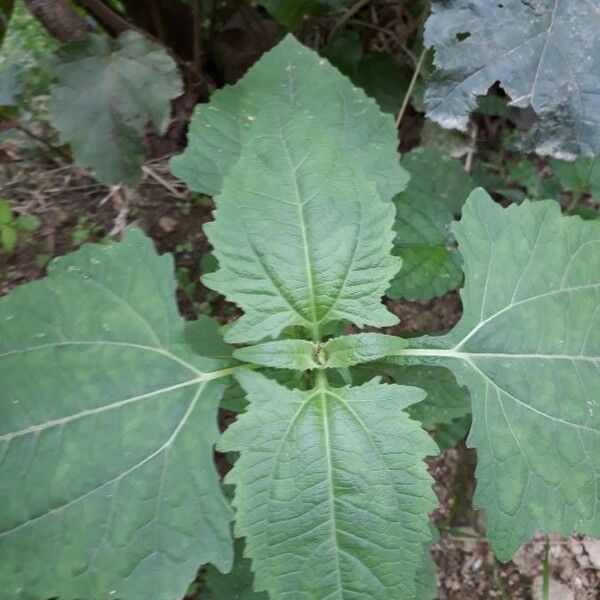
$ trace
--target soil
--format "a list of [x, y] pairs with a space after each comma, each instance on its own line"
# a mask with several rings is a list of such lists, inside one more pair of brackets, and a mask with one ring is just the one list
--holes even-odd
[[[211, 199], [190, 196], [180, 184], [169, 176], [166, 159], [150, 162], [143, 184], [135, 195], [127, 195], [118, 188], [108, 189], [99, 185], [83, 171], [69, 165], [59, 165], [43, 159], [29, 160], [25, 163], [14, 163], [0, 171], [0, 196], [9, 199], [15, 212], [36, 215], [43, 223], [38, 230], [22, 237], [16, 250], [10, 253], [0, 250], [0, 295], [5, 295], [14, 287], [43, 276], [45, 259], [75, 250], [84, 237], [88, 241], [100, 241], [108, 237], [117, 238], [127, 224], [134, 223], [152, 236], [160, 252], [173, 252], [181, 284], [178, 297], [182, 314], [191, 319], [200, 312], [209, 313], [223, 323], [237, 315], [237, 309], [203, 287], [198, 278], [202, 270], [201, 261], [210, 248], [201, 226], [211, 219]], [[600, 600], [600, 541], [578, 536], [567, 538], [538, 536], [520, 550], [511, 562], [503, 564], [496, 560], [485, 537], [485, 522], [482, 514], [473, 508], [475, 452], [463, 444], [428, 461], [440, 504], [431, 517], [442, 534], [432, 551], [438, 568], [438, 600], [487, 600], [491, 599], [534, 600], [540, 599], [546, 542], [549, 546], [551, 600]], [[451, 328], [461, 316], [461, 305], [458, 293], [451, 293], [442, 298], [426, 302], [388, 301], [389, 307], [402, 321], [388, 332], [400, 335], [415, 335], [425, 331], [441, 331]]]

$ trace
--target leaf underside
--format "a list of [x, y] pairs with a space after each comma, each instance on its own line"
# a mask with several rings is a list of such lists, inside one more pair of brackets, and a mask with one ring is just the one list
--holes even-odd
[[215, 195], [221, 191], [224, 178], [239, 159], [259, 113], [271, 110], [274, 102], [288, 104], [297, 114], [317, 123], [320, 130], [329, 132], [331, 137], [337, 139], [350, 165], [360, 165], [369, 180], [374, 181], [383, 200], [389, 200], [406, 186], [408, 175], [400, 165], [396, 148], [399, 143], [392, 116], [382, 114], [377, 105], [326, 60], [288, 35], [272, 50], [264, 54], [236, 85], [223, 88], [212, 95], [210, 103], [198, 105], [191, 123], [186, 152], [171, 161], [171, 170], [194, 191]]
[[257, 117], [249, 142], [239, 161], [227, 176], [223, 190], [216, 200], [215, 220], [204, 227], [219, 262], [219, 270], [203, 277], [205, 284], [223, 294], [243, 309], [245, 314], [227, 331], [226, 340], [238, 343], [257, 341], [268, 336], [276, 338], [285, 327], [296, 325], [304, 326], [317, 342], [323, 326], [330, 322], [348, 320], [360, 327], [366, 324], [380, 327], [393, 324], [398, 320], [380, 303], [380, 299], [400, 264], [390, 253], [393, 235], [394, 205], [381, 200], [373, 183], [351, 163], [334, 135], [312, 124], [312, 120], [282, 104], [274, 104]]
[[377, 600], [411, 599], [415, 594], [415, 577], [424, 559], [423, 542], [431, 538], [427, 514], [436, 503], [423, 458], [437, 451], [431, 439], [403, 412], [403, 408], [424, 396], [417, 388], [381, 384], [374, 380], [360, 387], [331, 388], [323, 385], [307, 392], [288, 389], [256, 373], [246, 372], [238, 375], [250, 402], [248, 411], [223, 434], [220, 450], [242, 452], [226, 481], [236, 484], [236, 534], [246, 537], [246, 556], [252, 557], [256, 590], [267, 591], [274, 600], [297, 596], [334, 599], [368, 597]]
[[50, 598], [152, 598], [168, 600], [183, 596], [199, 565], [210, 561], [224, 571], [231, 565], [230, 510], [221, 492], [211, 450], [217, 437], [216, 412], [224, 384], [217, 380], [225, 360], [200, 358], [187, 349], [184, 324], [177, 311], [172, 259], [157, 256], [150, 241], [139, 231], [131, 229], [120, 243], [84, 246], [80, 251], [52, 262], [49, 278], [23, 286], [0, 300], [0, 493], [0, 587], [3, 597]]
[[531, 107], [539, 119], [527, 136], [527, 145], [539, 153], [571, 160], [581, 155], [590, 156], [600, 154], [600, 37], [596, 34], [600, 29], [600, 6], [596, 0], [538, 0], [531, 2], [516, 0], [482, 0], [475, 3], [470, 0], [456, 0], [444, 2], [438, 0], [432, 4], [432, 14], [426, 25], [425, 43], [436, 47], [435, 63], [437, 70], [430, 82], [426, 97], [429, 117], [445, 127], [467, 129], [468, 113], [477, 107], [477, 96], [485, 95], [494, 83], [498, 82], [511, 99], [513, 107]]
[[396, 233], [394, 253], [402, 258], [403, 266], [392, 282], [387, 294], [392, 298], [405, 298], [409, 300], [421, 300], [439, 296], [457, 287], [462, 278], [461, 262], [450, 228], [451, 224], [460, 214], [464, 201], [475, 186], [459, 161], [433, 148], [420, 147], [403, 156], [402, 164], [411, 177], [408, 187], [394, 199], [396, 206]]
[[412, 341], [405, 358], [448, 366], [454, 371], [460, 383], [469, 387], [473, 400], [473, 424], [468, 441], [478, 452], [476, 504], [486, 510], [487, 532], [500, 559], [506, 559], [537, 530], [554, 531], [567, 535], [574, 531], [600, 536], [600, 374], [600, 223], [562, 217], [558, 204], [552, 201], [528, 202], [503, 209], [480, 190], [474, 192], [463, 209], [463, 219], [454, 229], [464, 261], [466, 283], [461, 295], [465, 313], [456, 328], [444, 337], [427, 337]]
[[70, 44], [59, 51], [54, 74], [57, 83], [52, 87], [49, 108], [51, 122], [61, 135], [62, 140], [70, 144], [76, 161], [92, 170], [99, 181], [107, 185], [123, 183], [135, 187], [141, 180], [141, 168], [145, 158], [143, 143], [144, 128], [150, 121], [159, 133], [164, 133], [170, 116], [170, 101], [182, 94], [182, 81], [174, 62], [163, 48], [140, 34], [130, 31], [122, 34], [114, 41], [104, 36], [92, 35], [84, 41]]

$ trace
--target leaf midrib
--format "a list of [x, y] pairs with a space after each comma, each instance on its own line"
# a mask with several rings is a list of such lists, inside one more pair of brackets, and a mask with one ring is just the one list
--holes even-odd
[[55, 347], [84, 346], [91, 346], [104, 345], [136, 348], [161, 354], [186, 367], [196, 375], [191, 379], [164, 387], [98, 407], [84, 410], [74, 414], [41, 423], [19, 430], [0, 435], [0, 441], [9, 443], [16, 438], [31, 434], [38, 434], [42, 431], [57, 426], [63, 426], [79, 419], [117, 409], [151, 397], [200, 383], [205, 383], [211, 380], [229, 376], [236, 370], [232, 367], [204, 373], [182, 359], [172, 354], [164, 349], [125, 342], [99, 341], [69, 341], [52, 343], [7, 352], [0, 355], [0, 359], [7, 356], [42, 350]]

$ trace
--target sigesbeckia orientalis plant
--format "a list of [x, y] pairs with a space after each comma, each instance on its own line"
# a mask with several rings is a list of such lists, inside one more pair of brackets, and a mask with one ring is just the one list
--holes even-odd
[[[128, 230], [120, 242], [89, 246], [53, 262], [46, 278], [19, 288], [0, 301], [0, 598], [106, 598], [171, 600], [183, 596], [200, 565], [210, 562], [225, 573], [233, 566], [232, 519], [254, 573], [254, 589], [274, 600], [431, 599], [434, 594], [426, 578], [432, 534], [428, 516], [436, 504], [424, 458], [439, 453], [436, 444], [409, 411], [418, 403], [431, 401], [443, 406], [445, 390], [432, 399], [402, 376], [413, 368], [449, 369], [471, 395], [473, 420], [468, 442], [478, 453], [476, 504], [485, 510], [488, 535], [499, 558], [506, 559], [537, 530], [600, 534], [598, 477], [600, 473], [600, 224], [562, 215], [556, 202], [541, 201], [501, 208], [482, 189], [471, 193], [453, 230], [465, 275], [462, 320], [449, 334], [405, 340], [380, 333], [348, 333], [344, 326], [383, 328], [398, 321], [380, 301], [402, 263], [393, 253], [395, 198], [409, 180], [399, 162], [394, 121], [324, 60], [289, 37], [257, 63], [239, 84], [215, 93], [210, 104], [198, 107], [186, 152], [174, 161], [173, 169], [192, 189], [215, 195], [214, 221], [205, 227], [220, 267], [203, 281], [244, 311], [221, 338], [216, 324], [206, 317], [186, 323], [177, 312], [173, 258], [156, 254], [150, 240], [137, 229]], [[219, 439], [216, 414], [224, 391], [239, 383], [249, 403]], [[225, 482], [234, 485], [233, 510], [223, 494], [213, 460], [214, 443], [236, 461]]]

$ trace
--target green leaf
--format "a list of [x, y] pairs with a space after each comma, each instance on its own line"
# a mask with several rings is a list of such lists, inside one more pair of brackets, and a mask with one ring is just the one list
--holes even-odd
[[298, 339], [284, 339], [238, 349], [235, 352], [235, 356], [238, 360], [250, 363], [277, 368], [300, 370], [306, 370], [320, 368], [317, 354], [319, 350], [319, 344], [306, 340]]
[[213, 567], [209, 567], [206, 574], [205, 582], [209, 591], [200, 597], [204, 600], [269, 600], [268, 595], [264, 593], [253, 592], [253, 585], [254, 577], [251, 570], [251, 561], [243, 556], [244, 544], [242, 540], [238, 539], [235, 543], [235, 557], [232, 570], [227, 574], [223, 574]]
[[562, 0], [537, 0], [533, 2], [518, 0], [482, 0], [476, 3], [471, 0], [454, 0], [450, 2], [435, 1], [432, 5], [432, 12], [425, 29], [425, 44], [435, 46], [435, 63], [437, 70], [430, 82], [426, 97], [429, 118], [448, 128], [467, 129], [469, 112], [476, 109], [478, 96], [485, 95], [497, 81], [510, 98], [513, 107], [533, 109], [538, 119], [528, 136], [528, 144], [539, 153], [566, 159], [600, 154], [600, 59], [600, 11], [596, 1], [569, 2]]
[[224, 434], [219, 445], [221, 450], [242, 453], [225, 481], [236, 485], [234, 504], [237, 512], [236, 534], [246, 537], [246, 555], [252, 559], [256, 589], [269, 592], [271, 600], [289, 597], [291, 589], [300, 598], [372, 598], [376, 600], [414, 599], [416, 574], [423, 560], [423, 543], [431, 537], [427, 514], [436, 503], [423, 458], [438, 451], [433, 442], [416, 422], [411, 421], [402, 409], [424, 396], [417, 388], [381, 384], [374, 380], [360, 387], [329, 388], [321, 378], [317, 387], [310, 391], [289, 390], [257, 373], [243, 371], [238, 378], [248, 394], [249, 408]]
[[455, 247], [450, 225], [460, 214], [462, 206], [474, 184], [459, 161], [433, 148], [420, 147], [403, 156], [402, 164], [410, 174], [411, 179], [406, 190], [397, 196], [394, 201], [397, 207], [395, 228], [397, 233], [394, 253], [403, 258], [403, 267], [394, 279], [387, 293], [392, 298], [405, 298], [409, 300], [420, 300], [440, 296], [456, 287], [462, 279], [461, 261]]
[[360, 333], [358, 334], [338, 337], [328, 341], [323, 347], [325, 359], [325, 366], [339, 368], [374, 361], [395, 353], [408, 346], [407, 341], [399, 337], [376, 333]]
[[445, 423], [439, 424], [433, 433], [433, 437], [441, 452], [455, 447], [468, 436], [471, 426], [471, 414], [454, 420], [449, 423]]
[[405, 187], [408, 180], [407, 172], [400, 166], [396, 149], [399, 140], [392, 116], [382, 114], [375, 102], [367, 97], [363, 91], [356, 88], [326, 60], [301, 44], [290, 34], [272, 50], [264, 55], [235, 86], [227, 87], [214, 93], [209, 104], [199, 104], [191, 123], [186, 152], [171, 161], [171, 170], [194, 191], [214, 195], [221, 192], [224, 177], [237, 162], [244, 147], [260, 112], [272, 110], [274, 101], [286, 103], [301, 115], [315, 122], [319, 129], [339, 141], [350, 165], [360, 165], [369, 179], [375, 182], [382, 199], [390, 199]]
[[9, 252], [13, 250], [16, 246], [18, 239], [17, 232], [15, 228], [11, 225], [2, 225], [0, 232], [0, 237], [4, 250]]
[[[562, 190], [561, 184], [556, 177], [543, 177], [541, 172], [537, 165], [530, 159], [524, 158], [522, 160], [508, 163], [508, 171], [512, 179], [526, 190], [528, 197], [532, 199], [555, 199], [559, 198]], [[526, 198], [522, 197], [520, 201]]]
[[199, 357], [188, 348], [184, 338], [184, 322], [177, 312], [172, 257], [157, 257], [150, 240], [137, 230], [130, 230], [120, 243], [88, 246], [51, 264], [49, 277], [24, 286], [0, 300], [0, 458], [0, 557], [0, 587], [5, 595], [38, 598], [152, 598], [168, 600], [183, 596], [200, 565], [209, 561], [224, 571], [231, 566], [230, 509], [222, 494], [213, 461], [213, 445], [217, 437], [216, 410], [230, 369], [222, 370], [223, 360]]
[[437, 581], [437, 566], [433, 559], [431, 552], [431, 543], [425, 543], [422, 550], [423, 556], [423, 563], [416, 576], [415, 583], [416, 587], [415, 600], [435, 600], [438, 598]]
[[307, 19], [312, 16], [318, 16], [326, 14], [335, 10], [340, 10], [352, 4], [352, 0], [259, 0], [259, 4], [263, 5], [274, 18], [280, 23], [291, 29], [296, 29]]
[[594, 208], [587, 206], [577, 205], [570, 209], [568, 212], [569, 215], [576, 215], [580, 216], [583, 220], [596, 220], [600, 219], [600, 214], [598, 210]]
[[383, 112], [396, 115], [401, 105], [408, 88], [408, 80], [389, 53], [385, 52], [376, 52], [363, 57], [359, 63], [352, 77], [353, 83], [363, 89], [367, 95], [375, 99]]
[[196, 321], [190, 322], [186, 322], [184, 331], [185, 339], [192, 350], [201, 356], [220, 359], [228, 363], [232, 363], [232, 356], [234, 347], [224, 342], [219, 325], [215, 320], [205, 315], [200, 315]]
[[376, 364], [370, 370], [389, 377], [395, 383], [417, 387], [423, 389], [427, 394], [424, 400], [414, 404], [407, 408], [407, 412], [413, 419], [418, 420], [426, 430], [436, 430], [440, 424], [448, 424], [461, 417], [471, 414], [471, 402], [468, 390], [458, 385], [452, 372], [444, 367], [425, 365]]
[[400, 264], [399, 259], [390, 256], [394, 205], [381, 200], [373, 183], [349, 161], [337, 138], [313, 124], [311, 119], [281, 104], [272, 104], [257, 117], [246, 150], [227, 178], [216, 203], [215, 220], [204, 227], [220, 265], [219, 271], [203, 276], [204, 283], [240, 306], [246, 312], [228, 331], [224, 338], [229, 342], [242, 343], [257, 341], [268, 336], [276, 338], [285, 327], [296, 325], [307, 327], [316, 342], [320, 340], [323, 324], [346, 319], [361, 327], [366, 324], [380, 327], [397, 323], [397, 318], [380, 303], [380, 299]]
[[28, 215], [20, 215], [16, 218], [15, 222], [16, 228], [21, 230], [28, 231], [33, 231], [37, 230], [41, 226], [41, 222], [39, 218], [33, 215]]
[[344, 29], [337, 32], [328, 42], [321, 52], [321, 55], [344, 74], [351, 77], [354, 73], [363, 56], [363, 48], [358, 32]]
[[569, 162], [552, 159], [549, 161], [554, 173], [562, 185], [564, 189], [572, 192], [578, 195], [585, 193], [590, 193], [595, 200], [600, 201], [600, 157], [596, 158], [586, 158], [573, 162]]
[[423, 361], [451, 367], [461, 385], [467, 385], [473, 398], [473, 424], [468, 441], [478, 453], [476, 505], [485, 509], [488, 535], [498, 556], [504, 561], [536, 531], [557, 531], [565, 535], [575, 531], [600, 537], [600, 380], [597, 373], [600, 362], [600, 223], [562, 216], [558, 204], [552, 201], [528, 202], [502, 209], [481, 189], [472, 193], [464, 208], [462, 220], [454, 229], [465, 264], [466, 285], [462, 291], [464, 314], [458, 325], [448, 335], [415, 339], [399, 360]]
[[99, 181], [108, 185], [122, 183], [135, 187], [141, 179], [141, 168], [145, 158], [143, 135], [146, 126], [150, 121], [160, 134], [165, 133], [170, 117], [170, 101], [182, 94], [182, 81], [174, 62], [162, 47], [136, 32], [127, 31], [114, 40], [105, 36], [93, 35], [82, 42], [72, 43], [58, 51], [55, 69], [56, 84], [52, 87], [49, 106], [51, 123], [60, 133], [63, 140], [71, 145], [75, 159], [80, 164], [91, 169]]
[[12, 208], [10, 202], [6, 200], [0, 200], [0, 224], [2, 225], [13, 224], [14, 218]]
[[15, 3], [15, 0], [0, 0], [0, 48], [3, 41], [11, 18]]
[[297, 339], [287, 339], [264, 343], [236, 350], [234, 356], [240, 360], [270, 367], [302, 370], [325, 368], [340, 368], [367, 362], [371, 362], [396, 353], [407, 346], [407, 342], [402, 338], [375, 333], [363, 333], [333, 338], [325, 343], [318, 343]]

